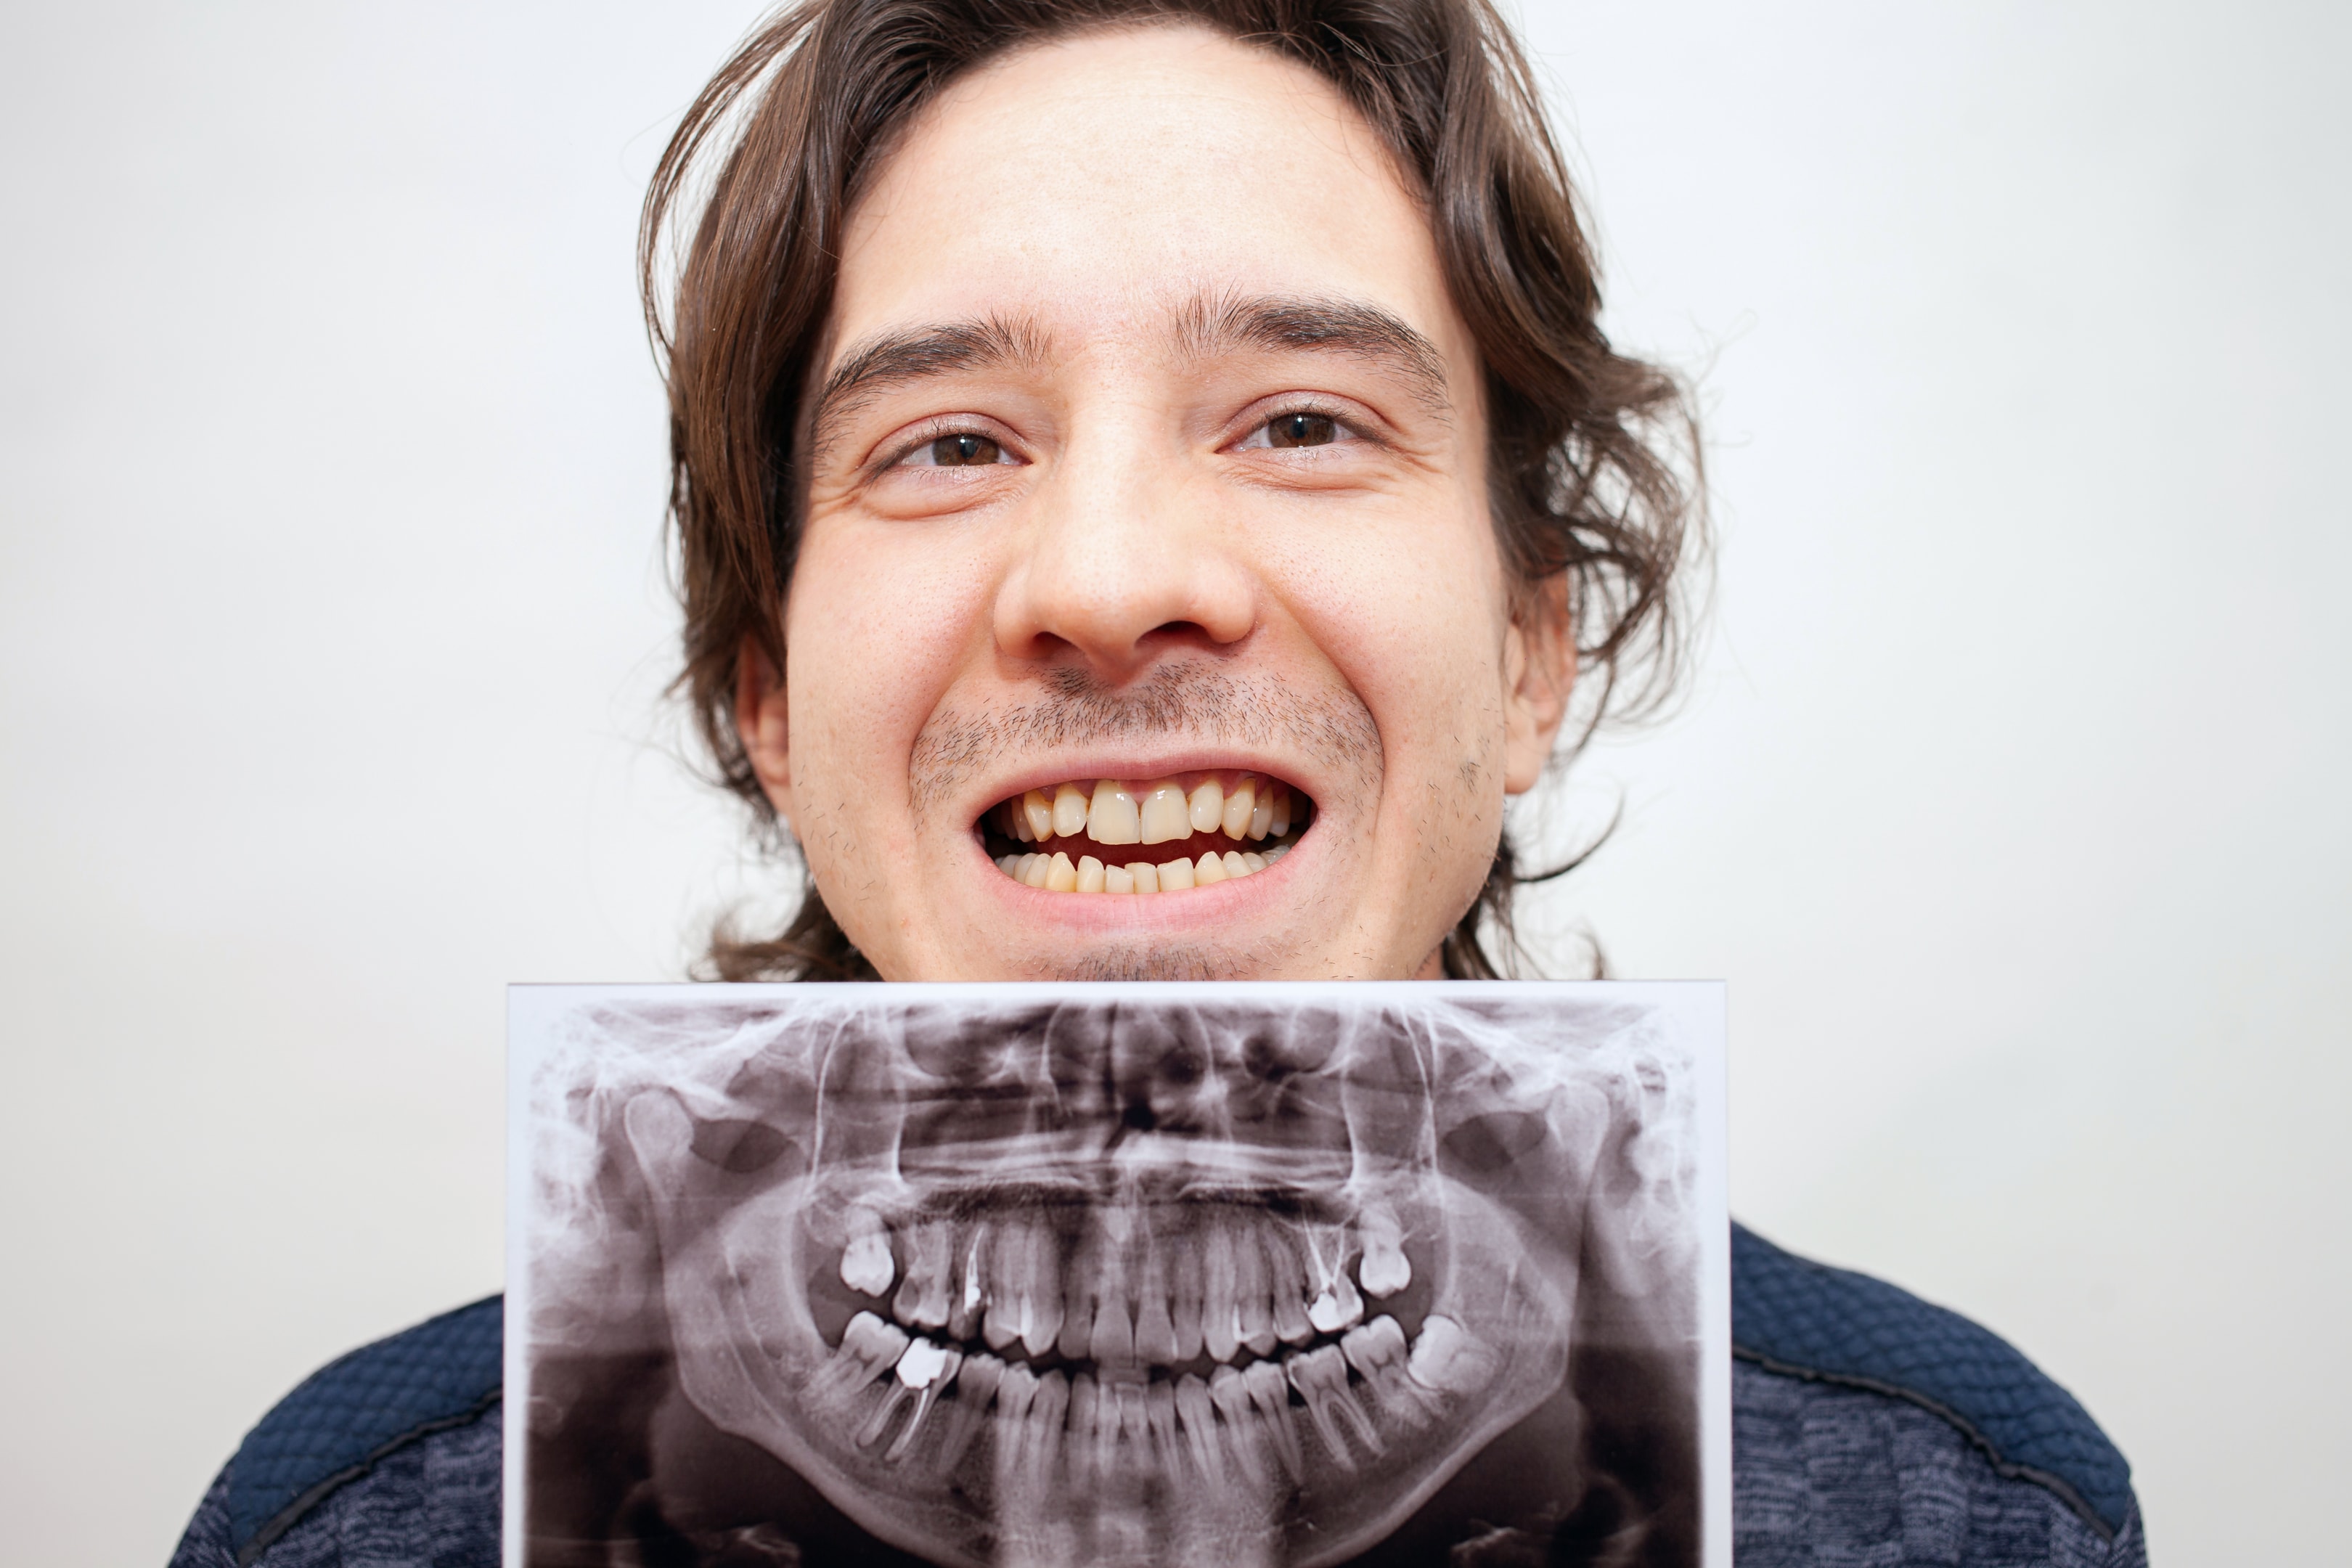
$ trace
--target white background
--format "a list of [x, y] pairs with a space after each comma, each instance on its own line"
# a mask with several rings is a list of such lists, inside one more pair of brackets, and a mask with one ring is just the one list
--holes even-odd
[[[1737, 1210], [1783, 1243], [1878, 1272], [1987, 1321], [2083, 1396], [2132, 1458], [2161, 1563], [2310, 1563], [2338, 1545], [2347, 1435], [2347, 949], [2350, 514], [2339, 485], [2352, 351], [2345, 289], [2352, 12], [2316, 5], [1559, 5], [1530, 17], [1600, 218], [1618, 340], [1705, 374], [1722, 538], [1714, 633], [1681, 716], [1589, 756], [1552, 826], [1565, 835], [1625, 800], [1627, 826], [1542, 914], [1597, 930], [1621, 975], [1730, 980]], [[143, 4], [11, 7], [0, 79], [0, 969], [6, 1092], [0, 1100], [0, 1483], [10, 1559], [55, 1564], [160, 1563], [213, 1470], [275, 1396], [329, 1355], [499, 1286], [503, 983], [676, 977], [698, 921], [741, 884], [732, 819], [677, 764], [660, 549], [664, 417], [631, 297], [635, 205], [669, 123], [752, 14], [747, 5]]]

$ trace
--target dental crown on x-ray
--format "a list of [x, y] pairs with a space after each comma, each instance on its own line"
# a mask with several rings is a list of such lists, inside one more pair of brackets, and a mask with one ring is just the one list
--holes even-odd
[[764, 1047], [734, 1076], [715, 1102], [784, 1140], [767, 1185], [748, 1195], [693, 1152], [713, 1108], [666, 1087], [634, 1091], [622, 1118], [653, 1198], [683, 1390], [715, 1425], [768, 1447], [873, 1534], [943, 1563], [1212, 1563], [1225, 1568], [1339, 1562], [1383, 1538], [1485, 1445], [1561, 1385], [1585, 1242], [1583, 1197], [1613, 1113], [1607, 1093], [1542, 1049], [1383, 1012], [1130, 1005], [901, 1011], [856, 1005]]

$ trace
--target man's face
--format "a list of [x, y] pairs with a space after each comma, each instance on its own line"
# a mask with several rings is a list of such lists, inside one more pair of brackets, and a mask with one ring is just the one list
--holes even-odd
[[1090, 36], [1014, 53], [962, 79], [910, 127], [850, 216], [827, 349], [809, 395], [813, 433], [805, 530], [784, 613], [785, 679], [749, 659], [738, 713], [754, 764], [845, 931], [887, 979], [1406, 977], [1436, 973], [1436, 948], [1487, 873], [1507, 795], [1534, 783], [1557, 727], [1571, 667], [1564, 636], [1525, 637], [1514, 624], [1488, 510], [1478, 358], [1446, 289], [1428, 223], [1375, 134], [1311, 71], [1197, 29], [1160, 27]]

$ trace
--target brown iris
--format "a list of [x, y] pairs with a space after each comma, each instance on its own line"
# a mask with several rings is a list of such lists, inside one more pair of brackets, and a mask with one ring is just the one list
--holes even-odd
[[1000, 444], [988, 437], [971, 434], [959, 434], [941, 437], [930, 443], [932, 461], [937, 467], [992, 465], [1000, 461], [1002, 455]]
[[1336, 421], [1326, 416], [1299, 412], [1276, 416], [1268, 426], [1268, 444], [1275, 447], [1296, 447], [1325, 445], [1333, 442], [1337, 436]]

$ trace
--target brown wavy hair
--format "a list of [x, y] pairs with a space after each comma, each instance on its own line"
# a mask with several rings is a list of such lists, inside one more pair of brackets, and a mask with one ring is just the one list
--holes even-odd
[[[647, 321], [667, 382], [684, 664], [678, 681], [721, 784], [744, 800], [772, 849], [790, 847], [734, 728], [738, 663], [751, 645], [784, 668], [779, 619], [801, 529], [801, 406], [826, 324], [844, 226], [861, 188], [899, 130], [958, 74], [1010, 48], [1091, 28], [1191, 22], [1297, 62], [1330, 81], [1388, 145], [1423, 198], [1454, 300], [1481, 353], [1489, 417], [1491, 510], [1520, 615], [1563, 598], [1579, 645], [1580, 718], [1563, 753], [1570, 756], [1603, 719], [1647, 712], [1672, 689], [1683, 638], [1677, 566], [1704, 543], [1696, 437], [1683, 384], [1668, 372], [1616, 353], [1601, 331], [1595, 263], [1525, 55], [1488, 0], [803, 0], [758, 27], [698, 96], [664, 153], [644, 207], [638, 254]], [[720, 979], [876, 978], [803, 870], [800, 910], [780, 934], [746, 936], [721, 921], [702, 968]], [[1527, 873], [1507, 832], [1481, 890], [1442, 944], [1445, 973], [1458, 978], [1495, 977], [1520, 957], [1510, 918], [1515, 888], [1571, 868]]]

